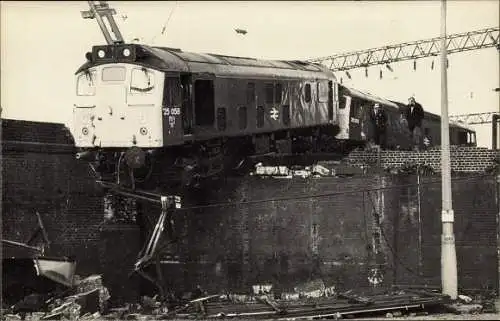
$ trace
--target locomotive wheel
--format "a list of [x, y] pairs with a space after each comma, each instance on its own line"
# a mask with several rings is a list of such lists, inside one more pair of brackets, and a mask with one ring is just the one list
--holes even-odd
[[118, 175], [121, 175], [122, 171], [126, 173], [126, 176], [129, 181], [133, 189], [136, 183], [144, 183], [148, 181], [151, 176], [153, 169], [154, 161], [151, 155], [147, 154], [141, 149], [137, 147], [132, 147], [125, 152], [124, 157], [124, 164], [118, 167], [124, 166], [122, 168], [118, 168]]
[[134, 147], [129, 148], [125, 153], [125, 160], [129, 168], [136, 169], [143, 167], [145, 165], [146, 157], [145, 152], [140, 148], [134, 146]]

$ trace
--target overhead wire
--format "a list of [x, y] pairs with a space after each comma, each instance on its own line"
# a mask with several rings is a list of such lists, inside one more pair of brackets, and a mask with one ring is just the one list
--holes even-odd
[[179, 2], [175, 1], [175, 4], [173, 8], [170, 12], [170, 13], [165, 22], [162, 26], [162, 28], [160, 34], [156, 34], [153, 38], [152, 37], [151, 44], [154, 44], [155, 39], [160, 35], [164, 35], [166, 31], [167, 25], [168, 27], [169, 22], [173, 15], [177, 7], [178, 3]]
[[[388, 186], [383, 187], [363, 189], [356, 189], [338, 192], [331, 192], [308, 195], [298, 195], [291, 197], [283, 197], [234, 202], [225, 202], [204, 204], [178, 208], [176, 211], [185, 211], [189, 210], [210, 208], [239, 206], [275, 202], [295, 200], [315, 198], [321, 198], [335, 196], [354, 194], [358, 193], [376, 191], [382, 191], [400, 188], [412, 187], [416, 184], [402, 184], [398, 185]], [[117, 186], [104, 181], [98, 181], [96, 182], [112, 190], [119, 191], [120, 194], [129, 196], [151, 202], [153, 204], [160, 204], [160, 194], [139, 191], [145, 196], [138, 195], [136, 191]], [[475, 180], [479, 178], [492, 177], [492, 174], [480, 174], [471, 176], [457, 178], [453, 178], [451, 182], [459, 182]], [[431, 179], [426, 182], [421, 183], [422, 186], [442, 183], [440, 179]]]
[[[183, 207], [177, 210], [185, 211], [188, 210], [221, 207], [226, 207], [248, 205], [264, 203], [285, 201], [315, 198], [321, 198], [335, 196], [346, 195], [380, 190], [381, 191], [415, 186], [415, 184], [402, 184], [398, 185], [366, 189], [355, 189], [347, 191], [322, 193], [310, 195], [299, 195], [291, 197], [274, 198], [255, 200], [235, 202], [224, 202], [193, 206]], [[455, 178], [451, 180], [454, 182], [467, 181], [484, 177], [491, 177], [491, 175], [485, 174], [481, 174], [468, 177]], [[441, 179], [434, 179], [421, 184], [424, 185], [431, 185], [441, 183]]]

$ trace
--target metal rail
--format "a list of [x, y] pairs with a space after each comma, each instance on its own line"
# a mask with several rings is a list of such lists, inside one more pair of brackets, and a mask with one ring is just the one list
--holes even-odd
[[[338, 54], [325, 57], [315, 58], [306, 60], [309, 62], [319, 63], [323, 64], [333, 71], [340, 71], [376, 65], [387, 64], [398, 61], [411, 60], [432, 56], [438, 56], [440, 49], [440, 41], [441, 37], [434, 38], [374, 48]], [[462, 33], [448, 35], [446, 45], [448, 54], [472, 50], [495, 47], [500, 51], [499, 30], [498, 26], [479, 30]]]

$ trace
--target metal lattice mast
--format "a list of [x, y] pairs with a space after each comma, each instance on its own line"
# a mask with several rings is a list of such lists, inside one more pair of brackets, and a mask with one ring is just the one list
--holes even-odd
[[482, 113], [477, 113], [465, 114], [450, 116], [450, 120], [471, 125], [476, 124], [484, 124], [491, 123], [494, 115], [500, 113], [494, 112], [486, 112]]
[[[306, 61], [323, 64], [333, 71], [339, 71], [384, 64], [400, 61], [417, 59], [432, 56], [438, 56], [440, 52], [440, 37], [429, 39], [410, 42], [363, 50], [345, 53], [325, 57], [310, 59]], [[493, 47], [497, 47], [500, 51], [499, 33], [499, 28], [496, 27], [462, 33], [447, 35], [446, 40], [447, 54]]]

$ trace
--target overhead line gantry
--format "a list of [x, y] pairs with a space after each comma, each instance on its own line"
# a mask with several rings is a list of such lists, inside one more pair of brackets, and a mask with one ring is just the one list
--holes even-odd
[[[409, 60], [414, 60], [425, 57], [438, 56], [440, 52], [440, 36], [434, 38], [409, 42], [369, 49], [337, 54], [335, 55], [305, 60], [309, 62], [320, 63], [326, 66], [333, 71], [341, 71], [371, 66], [387, 64], [400, 61]], [[492, 27], [479, 30], [448, 35], [446, 45], [448, 54], [456, 53], [466, 51], [494, 47], [500, 50], [499, 31], [499, 27]]]

